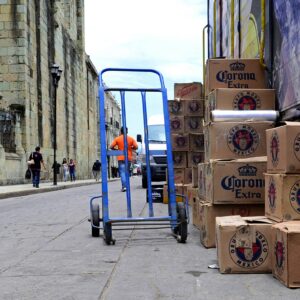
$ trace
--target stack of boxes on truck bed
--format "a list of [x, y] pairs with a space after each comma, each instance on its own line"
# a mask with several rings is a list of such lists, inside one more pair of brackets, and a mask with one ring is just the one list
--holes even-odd
[[202, 244], [206, 247], [216, 247], [216, 217], [239, 215], [246, 217], [264, 215], [264, 174], [266, 170], [266, 147], [265, 130], [273, 127], [273, 122], [264, 121], [256, 122], [251, 120], [231, 121], [214, 119], [213, 112], [217, 110], [221, 112], [227, 110], [235, 111], [250, 110], [273, 110], [275, 105], [275, 91], [265, 89], [264, 71], [258, 60], [254, 59], [245, 60], [213, 59], [207, 61], [207, 73], [206, 92], [204, 137], [205, 143], [205, 163], [198, 164], [198, 188], [199, 200], [194, 206], [194, 223], [200, 230], [200, 237]]
[[[195, 83], [176, 83], [174, 87], [174, 96], [175, 100], [168, 101], [170, 120], [170, 124], [172, 144], [175, 187], [176, 187], [176, 193], [187, 195], [187, 189], [191, 186], [193, 181], [192, 175], [193, 167], [195, 174], [195, 169], [199, 163], [204, 161], [204, 143], [203, 128], [204, 106], [202, 87], [201, 83], [193, 82]], [[167, 203], [167, 185], [164, 188], [164, 203]]]

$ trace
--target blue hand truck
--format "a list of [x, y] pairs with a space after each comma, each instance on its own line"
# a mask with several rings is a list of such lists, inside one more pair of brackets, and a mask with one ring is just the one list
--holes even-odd
[[[102, 168], [101, 172], [102, 178], [102, 195], [90, 198], [90, 217], [92, 237], [100, 237], [100, 229], [103, 229], [103, 237], [107, 245], [115, 244], [115, 240], [112, 235], [112, 228], [120, 226], [124, 229], [134, 226], [134, 227], [151, 225], [153, 229], [171, 227], [172, 234], [176, 237], [178, 242], [185, 243], [187, 238], [189, 218], [187, 199], [184, 195], [176, 195], [174, 179], [171, 138], [167, 97], [167, 92], [162, 74], [155, 70], [151, 69], [109, 68], [102, 70], [99, 74], [100, 128], [101, 158]], [[106, 149], [105, 110], [105, 93], [115, 91], [120, 92], [122, 120], [122, 124], [123, 128], [127, 128], [126, 123], [125, 92], [136, 92], [141, 93], [143, 116], [144, 133], [146, 161], [147, 181], [147, 186], [149, 213], [148, 217], [132, 217], [130, 182], [128, 168], [128, 151], [112, 150]], [[110, 218], [109, 211], [107, 161], [107, 156], [124, 155], [126, 166], [126, 181], [127, 187], [126, 191], [127, 209], [127, 217], [114, 218]], [[167, 155], [168, 197], [169, 201], [168, 206], [168, 215], [156, 217], [154, 215], [152, 196], [151, 171], [150, 165], [150, 155]], [[162, 97], [166, 142], [167, 150], [149, 150], [147, 109], [146, 104], [146, 92], [155, 92], [160, 93]], [[126, 72], [153, 73], [159, 77], [160, 84], [160, 88], [129, 88], [107, 87], [103, 80], [103, 74], [107, 72]], [[124, 129], [124, 148], [127, 149], [127, 133]], [[100, 202], [95, 199], [102, 199], [102, 213], [100, 217]], [[176, 203], [176, 196], [182, 197], [184, 201]], [[99, 227], [102, 221], [104, 227]]]

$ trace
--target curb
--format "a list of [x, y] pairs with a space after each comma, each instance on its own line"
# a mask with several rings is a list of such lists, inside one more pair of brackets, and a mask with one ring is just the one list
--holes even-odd
[[[81, 182], [75, 183], [71, 185], [61, 185], [45, 187], [41, 187], [37, 189], [31, 188], [33, 189], [21, 191], [14, 191], [2, 193], [0, 193], [0, 200], [4, 200], [4, 199], [16, 197], [25, 196], [33, 194], [37, 194], [42, 193], [56, 191], [60, 190], [67, 189], [84, 186], [93, 185], [101, 183], [101, 181], [95, 182]], [[116, 181], [120, 178], [115, 178], [117, 179], [109, 179], [108, 182], [111, 182]]]

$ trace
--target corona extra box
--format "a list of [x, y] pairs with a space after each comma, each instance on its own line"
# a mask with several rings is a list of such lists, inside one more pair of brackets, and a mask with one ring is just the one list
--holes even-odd
[[278, 222], [294, 220], [300, 220], [300, 174], [265, 174], [265, 215], [269, 218], [274, 220]]
[[170, 116], [183, 116], [184, 114], [184, 103], [181, 101], [173, 100], [169, 100], [168, 103], [168, 108]]
[[266, 135], [265, 131], [273, 127], [273, 122], [219, 122], [215, 123], [211, 123], [204, 127], [204, 136], [205, 158], [207, 162], [210, 159], [231, 159], [252, 157], [265, 156], [267, 152], [266, 147]]
[[290, 221], [276, 224], [272, 226], [272, 272], [275, 277], [288, 287], [293, 288], [300, 287], [300, 270], [299, 266], [300, 256], [300, 222], [294, 221]]
[[205, 162], [204, 161], [204, 152], [188, 152], [188, 167], [197, 167], [199, 163]]
[[207, 74], [206, 75], [206, 96], [213, 90], [219, 88], [229, 88], [252, 89], [265, 89], [266, 87], [264, 70], [260, 63], [259, 59], [210, 59], [207, 61], [206, 70]]
[[264, 204], [250, 205], [237, 205], [233, 204], [225, 205], [214, 205], [208, 202], [201, 201], [198, 207], [199, 211], [197, 215], [200, 220], [195, 222], [200, 225], [200, 240], [203, 245], [208, 248], [215, 247], [216, 230], [216, 217], [228, 216], [233, 215], [239, 215], [243, 217], [262, 215], [264, 215]]
[[267, 273], [271, 272], [271, 254], [273, 250], [271, 238], [271, 227], [274, 222], [264, 217], [249, 217], [243, 218], [239, 216], [216, 217], [216, 237], [218, 261], [221, 273]]
[[265, 195], [265, 183], [264, 174], [266, 170], [266, 157], [258, 157], [256, 158], [235, 160], [229, 161], [213, 160], [206, 164], [199, 164], [198, 168], [202, 169], [202, 174], [198, 174], [198, 184], [200, 196], [206, 200], [214, 204], [253, 204], [264, 203]]
[[182, 116], [171, 116], [170, 119], [170, 126], [171, 132], [175, 134], [178, 133], [184, 133], [184, 117]]
[[172, 145], [172, 149], [175, 151], [189, 151], [189, 135], [187, 134], [173, 134], [171, 135]]
[[201, 99], [202, 97], [202, 84], [199, 82], [194, 82], [190, 83], [175, 83], [174, 86], [174, 96], [175, 100], [186, 100]]
[[275, 110], [275, 89], [237, 89], [219, 88], [209, 93], [206, 103], [205, 108], [205, 122], [211, 122], [210, 113], [213, 110]]
[[185, 116], [196, 116], [203, 117], [204, 115], [204, 101], [202, 100], [185, 100], [187, 101], [183, 101], [184, 105], [184, 111]]
[[193, 134], [189, 134], [189, 150], [197, 152], [201, 152], [204, 151], [204, 134], [200, 133], [198, 133]]
[[203, 133], [203, 119], [202, 117], [194, 116], [193, 117], [189, 116], [185, 116], [184, 119], [184, 132], [187, 133]]
[[186, 168], [187, 166], [187, 152], [181, 151], [174, 151], [172, 152], [173, 160], [173, 167], [176, 168]]
[[267, 164], [268, 173], [300, 173], [300, 122], [285, 122], [283, 126], [282, 126], [267, 130], [267, 146], [268, 166]]

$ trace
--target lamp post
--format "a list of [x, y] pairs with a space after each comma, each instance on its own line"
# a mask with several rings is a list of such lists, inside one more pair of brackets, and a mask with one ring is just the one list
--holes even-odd
[[57, 104], [57, 91], [58, 83], [60, 79], [62, 73], [62, 69], [56, 64], [53, 64], [51, 67], [52, 83], [53, 81], [54, 91], [54, 116], [53, 120], [54, 124], [54, 146], [53, 144], [54, 152], [54, 157], [53, 170], [54, 174], [53, 179], [53, 185], [57, 185], [57, 163], [56, 159], [57, 139], [57, 127], [56, 114], [57, 108], [56, 110]]

